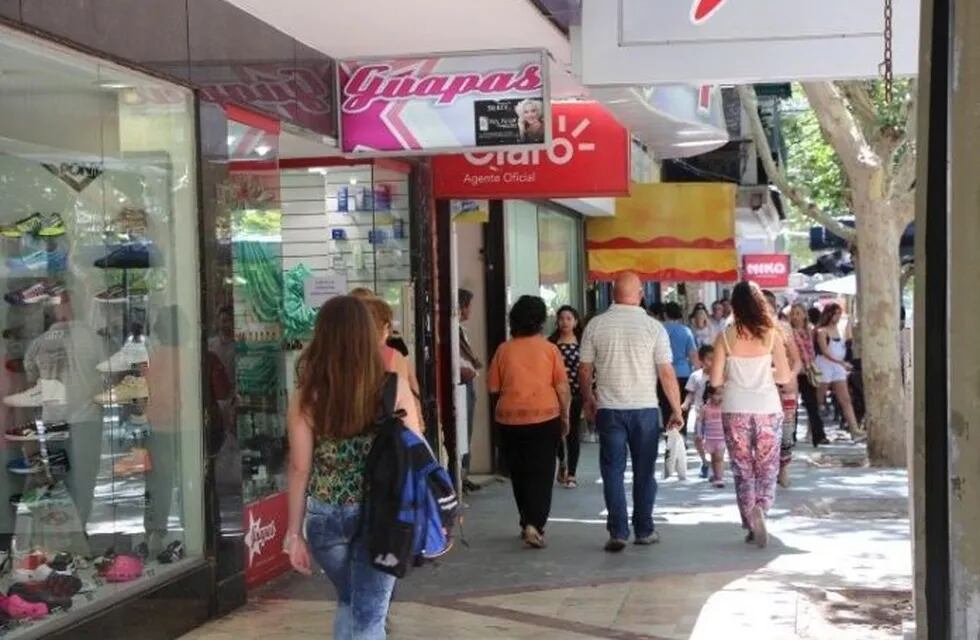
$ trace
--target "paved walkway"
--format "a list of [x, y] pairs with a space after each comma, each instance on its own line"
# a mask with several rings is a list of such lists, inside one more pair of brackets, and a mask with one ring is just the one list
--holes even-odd
[[[584, 445], [578, 490], [556, 488], [547, 550], [535, 551], [522, 549], [508, 483], [496, 481], [470, 497], [463, 530], [465, 541], [440, 564], [417, 570], [399, 584], [392, 610], [391, 639], [437, 638], [469, 639], [616, 638], [627, 640], [747, 638], [758, 639], [851, 639], [901, 638], [902, 618], [910, 618], [911, 555], [907, 511], [907, 479], [904, 471], [842, 466], [829, 460], [860, 458], [862, 451], [850, 444], [829, 446], [826, 457], [813, 455], [813, 448], [802, 445], [792, 467], [792, 488], [780, 491], [770, 518], [771, 544], [765, 551], [743, 544], [732, 488], [717, 491], [699, 479], [693, 457], [687, 482], [662, 481], [655, 514], [663, 543], [649, 548], [631, 546], [619, 556], [601, 552], [606, 536], [596, 445]], [[189, 640], [277, 640], [328, 636], [333, 606], [325, 579], [290, 576], [255, 594], [248, 606], [185, 637]]]

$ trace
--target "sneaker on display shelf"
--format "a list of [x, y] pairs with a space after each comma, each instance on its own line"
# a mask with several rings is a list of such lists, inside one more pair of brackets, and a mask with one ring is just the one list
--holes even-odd
[[54, 213], [49, 216], [45, 217], [41, 226], [37, 233], [38, 237], [46, 237], [46, 238], [63, 236], [66, 232], [65, 222], [59, 213]]
[[102, 362], [97, 365], [97, 370], [104, 373], [122, 372], [127, 371], [135, 366], [149, 363], [149, 356], [144, 338], [135, 339], [131, 336], [117, 353], [115, 353], [108, 359]]
[[98, 302], [111, 304], [128, 302], [134, 298], [146, 296], [149, 290], [144, 286], [130, 286], [128, 291], [120, 285], [113, 285], [95, 295], [95, 300]]
[[185, 557], [185, 547], [182, 541], [177, 540], [172, 542], [162, 551], [160, 553], [157, 558], [161, 564], [169, 564], [177, 562]]
[[132, 207], [124, 207], [110, 225], [111, 231], [121, 237], [134, 238], [145, 236], [147, 232], [148, 223], [147, 221], [148, 217], [145, 209]]
[[16, 274], [28, 274], [49, 271], [63, 271], [67, 269], [67, 254], [62, 250], [48, 251], [40, 250], [21, 257], [12, 257], [7, 259], [6, 263], [9, 269]]
[[29, 475], [42, 472], [47, 468], [67, 471], [70, 467], [66, 451], [56, 451], [48, 454], [46, 464], [44, 459], [40, 452], [29, 456], [25, 456], [13, 459], [7, 465], [8, 472], [18, 475]]
[[12, 224], [4, 227], [0, 231], [0, 235], [9, 238], [19, 238], [26, 234], [37, 233], [44, 225], [44, 218], [38, 211], [31, 215], [19, 220]]
[[145, 269], [159, 264], [159, 257], [153, 246], [147, 242], [136, 242], [121, 246], [106, 256], [95, 261], [94, 267], [106, 269], [112, 268], [125, 269]]
[[6, 596], [0, 594], [0, 610], [15, 620], [36, 620], [44, 618], [49, 614], [49, 610], [46, 604], [40, 603], [30, 602], [18, 595]]
[[120, 554], [106, 557], [104, 562], [99, 570], [99, 575], [103, 577], [107, 582], [114, 583], [129, 582], [137, 579], [142, 576], [143, 568], [143, 563], [141, 559], [135, 555], [125, 554]]
[[47, 284], [44, 282], [37, 282], [16, 290], [9, 292], [4, 295], [4, 300], [10, 304], [17, 306], [34, 304], [47, 301], [51, 297], [49, 293]]
[[72, 605], [72, 597], [55, 593], [48, 586], [47, 581], [34, 581], [32, 582], [18, 582], [13, 584], [8, 591], [8, 597], [18, 596], [28, 602], [46, 605], [49, 610], [69, 610]]
[[[4, 437], [9, 441], [35, 441], [43, 438], [48, 441], [56, 441], [65, 440], [70, 437], [70, 428], [68, 424], [63, 422], [50, 424], [44, 424], [40, 426], [36, 422], [32, 422], [19, 426], [10, 428], [5, 432]], [[43, 427], [43, 436], [40, 434]]]
[[35, 386], [22, 392], [4, 397], [4, 404], [13, 407], [39, 407], [49, 404], [64, 404], [66, 400], [66, 388], [60, 380], [39, 379]]
[[149, 395], [149, 389], [145, 378], [127, 375], [116, 385], [105, 392], [97, 394], [94, 399], [96, 403], [104, 405], [125, 403], [148, 399]]
[[113, 466], [113, 471], [114, 475], [123, 477], [148, 473], [152, 471], [152, 460], [148, 449], [141, 447], [134, 447], [124, 456], [115, 462]]

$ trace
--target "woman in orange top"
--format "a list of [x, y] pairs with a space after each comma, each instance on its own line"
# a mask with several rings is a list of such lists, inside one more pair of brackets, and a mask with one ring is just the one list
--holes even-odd
[[488, 390], [496, 398], [495, 420], [499, 427], [503, 454], [510, 471], [513, 490], [519, 513], [523, 540], [529, 547], [540, 548], [545, 547], [544, 530], [550, 510], [556, 466], [555, 451], [560, 440], [569, 433], [569, 411], [571, 395], [563, 360], [557, 347], [540, 335], [548, 313], [543, 300], [533, 296], [522, 296], [511, 309], [509, 316], [512, 339], [497, 348], [489, 369]]

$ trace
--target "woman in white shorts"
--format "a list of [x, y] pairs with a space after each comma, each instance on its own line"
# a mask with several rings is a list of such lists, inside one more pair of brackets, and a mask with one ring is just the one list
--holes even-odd
[[838, 327], [842, 316], [842, 310], [839, 304], [831, 303], [823, 309], [816, 333], [818, 352], [815, 362], [822, 376], [817, 391], [818, 401], [822, 403], [826, 397], [828, 388], [832, 390], [837, 400], [847, 424], [847, 429], [854, 435], [860, 430], [849, 391], [848, 382], [851, 366], [846, 360], [846, 345]]

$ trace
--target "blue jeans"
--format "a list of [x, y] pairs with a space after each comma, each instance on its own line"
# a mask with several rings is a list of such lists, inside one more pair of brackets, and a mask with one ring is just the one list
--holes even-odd
[[307, 507], [306, 534], [312, 554], [336, 588], [338, 605], [334, 621], [332, 637], [337, 640], [385, 640], [385, 622], [396, 578], [377, 570], [371, 565], [366, 543], [366, 533], [359, 532], [361, 505], [331, 505], [308, 498]]
[[635, 537], [642, 538], [651, 535], [655, 529], [652, 515], [657, 489], [654, 470], [658, 454], [661, 427], [658, 409], [619, 410], [603, 409], [598, 411], [596, 422], [600, 445], [600, 466], [605, 502], [608, 511], [607, 528], [611, 538], [627, 541], [630, 533], [624, 479], [628, 451], [632, 461], [633, 481], [633, 516], [632, 521]]

